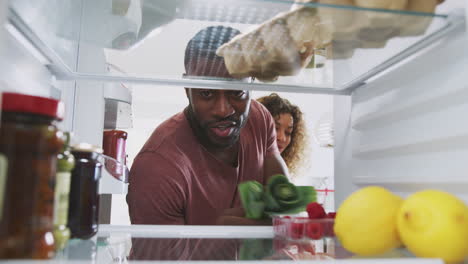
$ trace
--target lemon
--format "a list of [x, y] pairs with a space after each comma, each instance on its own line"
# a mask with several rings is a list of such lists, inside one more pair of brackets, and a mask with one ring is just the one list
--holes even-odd
[[339, 208], [336, 215], [334, 230], [337, 237], [344, 248], [353, 253], [364, 256], [369, 256], [382, 254], [401, 245], [396, 226], [396, 218], [397, 212], [403, 200], [389, 191], [381, 187], [373, 186], [369, 186], [361, 189], [351, 194], [342, 204]]
[[410, 252], [419, 257], [438, 258], [442, 259], [447, 263], [454, 263], [461, 262], [468, 257], [468, 208], [460, 199], [448, 193], [434, 190], [427, 190], [415, 193], [407, 198], [402, 205], [398, 213], [397, 220], [397, 226], [401, 239]]

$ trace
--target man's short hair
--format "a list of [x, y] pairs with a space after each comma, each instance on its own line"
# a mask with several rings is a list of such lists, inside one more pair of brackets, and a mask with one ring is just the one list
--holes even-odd
[[220, 26], [210, 26], [198, 32], [188, 43], [185, 50], [185, 55], [184, 60], [185, 70], [188, 71], [189, 65], [198, 61], [200, 57], [210, 59], [223, 60], [223, 58], [216, 55], [216, 51], [218, 47], [225, 43], [229, 41], [235, 36], [241, 33], [239, 30], [230, 27]]

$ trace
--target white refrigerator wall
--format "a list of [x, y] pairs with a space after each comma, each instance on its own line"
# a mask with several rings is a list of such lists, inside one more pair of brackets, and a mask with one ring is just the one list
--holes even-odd
[[468, 123], [465, 118], [468, 111], [468, 75], [466, 71], [468, 67], [467, 34], [463, 32], [457, 32], [451, 36], [423, 51], [422, 55], [392, 70], [383, 76], [356, 90], [351, 98], [335, 97], [336, 146], [335, 159], [336, 207], [356, 188], [368, 185], [380, 185], [404, 196], [423, 189], [436, 189], [448, 191], [468, 202]]
[[23, 35], [10, 25], [4, 27], [0, 27], [0, 39], [1, 43], [0, 48], [0, 69], [2, 72], [0, 75], [0, 92], [12, 92], [58, 99], [65, 102], [65, 119], [57, 125], [60, 129], [68, 131], [72, 130], [73, 105], [73, 97], [75, 81], [56, 81], [44, 64], [47, 62]]
[[2, 38], [0, 49], [0, 68], [2, 72], [0, 75], [0, 92], [17, 92], [39, 96], [50, 97], [52, 96], [57, 97], [54, 89], [52, 89], [51, 83], [52, 77], [48, 70], [44, 67], [40, 60], [36, 58], [31, 54], [30, 50], [32, 47], [21, 35], [21, 34], [12, 27], [7, 25], [7, 27], [0, 27]]
[[[2, 25], [5, 23], [7, 15], [7, 1], [3, 1], [1, 2], [0, 3], [0, 24]], [[0, 48], [2, 47], [3, 43], [4, 34], [5, 34], [4, 30], [0, 31]], [[0, 96], [1, 98], [1, 94]]]
[[[23, 28], [17, 28], [8, 22], [9, 19], [4, 18], [6, 24], [0, 28], [1, 41], [0, 48], [0, 68], [2, 72], [0, 75], [0, 92], [15, 92], [32, 95], [59, 99], [65, 102], [65, 110], [66, 116], [64, 120], [59, 123], [59, 128], [63, 130], [72, 130], [73, 102], [75, 81], [57, 81], [46, 66], [51, 64], [50, 58], [46, 58], [37, 48], [41, 44], [35, 43], [31, 43], [31, 35], [36, 35], [45, 41], [50, 47], [54, 47], [62, 55], [62, 59], [68, 64], [73, 66], [76, 62], [76, 54], [77, 44], [72, 40], [60, 37], [55, 34], [55, 27], [61, 23], [58, 23], [63, 14], [57, 11], [57, 6], [47, 5], [40, 1], [33, 2], [26, 0], [16, 0], [14, 1], [1, 1], [0, 6], [0, 11], [3, 15], [7, 15], [9, 7], [13, 12], [10, 16], [10, 20], [16, 17], [15, 21], [18, 22], [18, 17], [26, 25], [30, 27], [27, 31], [31, 34], [27, 36]], [[66, 17], [66, 21], [76, 21], [76, 15]]]

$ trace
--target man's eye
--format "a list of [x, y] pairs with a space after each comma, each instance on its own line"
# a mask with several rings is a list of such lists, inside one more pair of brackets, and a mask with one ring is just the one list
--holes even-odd
[[245, 97], [246, 93], [245, 91], [233, 91], [232, 94], [234, 96], [237, 98], [241, 99]]
[[211, 96], [212, 95], [212, 91], [208, 90], [203, 90], [205, 91], [200, 91], [199, 93], [202, 97], [206, 97], [207, 98]]

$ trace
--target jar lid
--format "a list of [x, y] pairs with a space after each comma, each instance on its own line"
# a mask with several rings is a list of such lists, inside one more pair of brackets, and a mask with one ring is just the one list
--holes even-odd
[[62, 120], [64, 116], [64, 106], [63, 102], [53, 99], [16, 93], [6, 92], [2, 94], [2, 111], [9, 112], [13, 112], [30, 113], [42, 115], [51, 117], [60, 120]]
[[127, 133], [126, 131], [120, 130], [105, 130], [104, 132], [104, 136], [106, 136], [110, 137], [115, 136], [115, 137], [120, 138], [127, 139], [128, 134]]
[[104, 153], [103, 152], [102, 148], [99, 147], [88, 143], [80, 143], [72, 146], [72, 151], [87, 152], [94, 152], [100, 154]]

